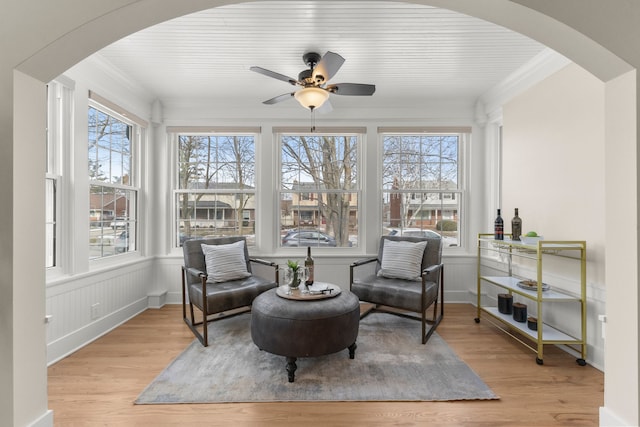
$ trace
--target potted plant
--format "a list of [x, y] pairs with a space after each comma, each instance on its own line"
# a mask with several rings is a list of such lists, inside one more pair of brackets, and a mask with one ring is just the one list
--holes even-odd
[[288, 260], [287, 262], [288, 272], [287, 270], [288, 283], [289, 287], [293, 289], [297, 289], [301, 283], [300, 270], [300, 266], [298, 261], [294, 261]]

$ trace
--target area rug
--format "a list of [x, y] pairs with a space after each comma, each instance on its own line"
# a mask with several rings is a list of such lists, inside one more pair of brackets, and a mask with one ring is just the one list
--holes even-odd
[[492, 391], [455, 353], [436, 332], [424, 346], [420, 342], [420, 322], [384, 313], [372, 313], [360, 322], [355, 359], [349, 359], [348, 350], [326, 356], [310, 358], [298, 358], [294, 383], [288, 383], [285, 358], [259, 350], [250, 338], [250, 313], [211, 322], [209, 328], [210, 345], [205, 348], [196, 339], [140, 394], [135, 403], [141, 404], [306, 401], [430, 401], [499, 399]]

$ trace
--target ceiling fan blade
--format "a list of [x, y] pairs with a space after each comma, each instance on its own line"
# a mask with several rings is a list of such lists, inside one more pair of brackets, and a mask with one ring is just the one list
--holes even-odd
[[[315, 67], [313, 71], [312, 75], [315, 81], [322, 84], [326, 82], [332, 78], [337, 72], [346, 60], [341, 56], [333, 52], [327, 51], [320, 61]], [[317, 76], [322, 76], [321, 82], [320, 80], [319, 82]]]
[[369, 96], [374, 94], [375, 90], [375, 85], [366, 84], [348, 83], [340, 83], [338, 84], [333, 84], [326, 87], [326, 91], [327, 90], [337, 95], [360, 96]]
[[299, 82], [295, 79], [282, 74], [265, 69], [261, 67], [253, 66], [249, 68], [250, 70], [269, 77], [284, 81], [293, 85], [299, 84], [297, 83]]
[[263, 102], [263, 104], [270, 105], [278, 103], [294, 97], [294, 93], [286, 93], [281, 95], [280, 95], [270, 99]]

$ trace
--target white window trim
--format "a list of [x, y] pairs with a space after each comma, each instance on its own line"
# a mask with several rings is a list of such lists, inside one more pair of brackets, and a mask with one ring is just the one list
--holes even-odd
[[[256, 213], [261, 209], [259, 197], [260, 192], [259, 165], [259, 148], [262, 128], [254, 126], [168, 126], [166, 130], [168, 137], [169, 154], [170, 186], [168, 190], [168, 204], [171, 213], [169, 226], [170, 234], [168, 241], [170, 253], [181, 254], [183, 250], [179, 243], [179, 228], [178, 224], [179, 210], [176, 200], [177, 195], [194, 193], [193, 190], [179, 189], [178, 147], [180, 135], [199, 136], [208, 136], [212, 135], [227, 136], [254, 136], [254, 148], [256, 181], [254, 190], [227, 190], [203, 189], [196, 191], [200, 193], [221, 194], [253, 194]], [[258, 219], [258, 215], [255, 215], [254, 224], [256, 230], [260, 230], [261, 223]], [[259, 247], [260, 233], [255, 232], [255, 245], [252, 249]]]
[[56, 229], [54, 238], [55, 242], [56, 265], [46, 268], [46, 281], [50, 282], [61, 277], [70, 270], [71, 250], [72, 252], [71, 238], [72, 218], [65, 214], [69, 209], [69, 199], [72, 169], [72, 164], [62, 159], [69, 159], [73, 143], [73, 111], [75, 83], [62, 75], [48, 84], [49, 92], [47, 110], [49, 128], [47, 134], [48, 141], [47, 168], [44, 179], [54, 179], [56, 183], [55, 217]]
[[[356, 183], [356, 188], [352, 190], [325, 190], [324, 193], [340, 193], [347, 194], [356, 193], [358, 200], [357, 212], [358, 224], [357, 245], [350, 247], [313, 247], [314, 253], [327, 256], [339, 256], [345, 254], [351, 255], [365, 251], [363, 231], [365, 227], [364, 206], [366, 190], [363, 185], [364, 167], [364, 147], [367, 136], [367, 128], [356, 126], [334, 127], [318, 127], [312, 133], [308, 127], [290, 127], [282, 126], [273, 128], [275, 146], [277, 147], [276, 151], [274, 175], [275, 181], [275, 210], [274, 245], [273, 252], [282, 256], [287, 256], [291, 253], [299, 254], [300, 247], [281, 247], [281, 223], [280, 200], [284, 191], [282, 187], [282, 137], [286, 135], [300, 136], [305, 135], [314, 136], [323, 135], [346, 136], [355, 136], [357, 140], [356, 153], [357, 157], [356, 168], [357, 172]], [[375, 191], [369, 191], [370, 196], [374, 197]]]
[[[379, 179], [382, 180], [382, 171], [384, 159], [384, 138], [388, 135], [406, 135], [429, 134], [439, 135], [448, 134], [453, 134], [458, 135], [459, 139], [458, 156], [458, 181], [459, 185], [458, 189], [454, 191], [448, 190], [434, 190], [429, 192], [451, 193], [454, 192], [460, 195], [458, 202], [459, 206], [458, 219], [458, 246], [443, 248], [443, 252], [449, 253], [466, 252], [474, 248], [467, 248], [467, 242], [471, 241], [467, 233], [469, 221], [469, 216], [466, 212], [470, 195], [469, 194], [469, 161], [470, 145], [472, 137], [472, 127], [468, 126], [433, 126], [419, 127], [381, 126], [377, 128], [379, 162], [377, 175]], [[380, 208], [381, 212], [384, 198], [381, 194], [385, 193], [380, 185], [381, 191]], [[382, 228], [382, 221], [385, 219], [381, 216], [381, 222], [377, 225]]]
[[[122, 189], [135, 192], [135, 217], [133, 221], [135, 225], [135, 234], [134, 238], [136, 243], [135, 249], [124, 253], [88, 259], [90, 271], [106, 268], [128, 262], [133, 258], [138, 258], [142, 256], [141, 233], [142, 225], [140, 220], [141, 216], [141, 201], [142, 191], [140, 183], [142, 174], [141, 146], [146, 135], [147, 122], [133, 114], [100, 96], [90, 91], [87, 108], [94, 108], [116, 118], [132, 127], [131, 154], [131, 161], [130, 182], [133, 184], [128, 186], [120, 184], [106, 183], [88, 178], [88, 190], [93, 185], [105, 186], [111, 188]], [[86, 241], [87, 255], [91, 252]], [[87, 176], [86, 169], [83, 176]]]

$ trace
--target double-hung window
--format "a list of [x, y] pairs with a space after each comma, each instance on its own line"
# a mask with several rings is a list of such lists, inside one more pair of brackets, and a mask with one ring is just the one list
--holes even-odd
[[382, 144], [383, 215], [382, 233], [415, 236], [428, 236], [438, 232], [443, 238], [444, 246], [458, 246], [460, 239], [460, 229], [462, 210], [463, 190], [461, 171], [461, 155], [468, 132], [390, 131], [381, 130]]
[[347, 247], [356, 246], [358, 240], [359, 210], [358, 202], [361, 198], [361, 191], [358, 177], [359, 169], [360, 146], [364, 130], [357, 130], [315, 133], [283, 131], [277, 132], [280, 148], [280, 177], [279, 200], [280, 207], [279, 224], [281, 247]]
[[225, 129], [219, 132], [203, 133], [175, 132], [177, 167], [177, 182], [175, 192], [176, 246], [181, 246], [186, 239], [220, 236], [246, 236], [248, 246], [255, 246], [256, 192], [255, 160], [256, 138], [259, 130], [236, 133]]
[[58, 81], [52, 81], [47, 86], [47, 129], [46, 152], [45, 199], [45, 239], [46, 253], [45, 264], [48, 269], [61, 266], [60, 260], [61, 236], [60, 215], [62, 178], [63, 170], [62, 153], [64, 148], [70, 145], [71, 125], [71, 109], [73, 89]]
[[90, 229], [89, 255], [90, 259], [102, 258], [136, 250], [139, 188], [137, 183], [136, 154], [142, 132], [141, 126], [110, 106], [94, 101], [95, 97], [90, 100], [88, 111], [88, 166], [89, 188], [89, 223]]

